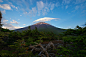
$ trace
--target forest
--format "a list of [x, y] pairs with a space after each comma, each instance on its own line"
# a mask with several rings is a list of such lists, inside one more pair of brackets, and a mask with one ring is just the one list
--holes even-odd
[[[28, 29], [30, 30], [21, 31], [23, 32], [18, 32], [18, 31], [16, 32], [12, 30], [2, 28], [2, 26], [1, 21], [0, 22], [0, 57], [86, 57], [86, 25], [85, 27], [81, 27], [77, 26], [76, 27], [75, 29], [67, 29], [67, 31], [59, 34], [57, 35], [52, 32], [39, 32], [36, 27], [35, 30], [31, 30], [29, 26]], [[54, 43], [57, 39], [58, 43], [56, 43], [56, 46]], [[0, 20], [1, 20], [2, 16], [0, 12]], [[43, 43], [47, 45], [44, 46], [42, 45]], [[61, 45], [60, 42], [63, 42]]]

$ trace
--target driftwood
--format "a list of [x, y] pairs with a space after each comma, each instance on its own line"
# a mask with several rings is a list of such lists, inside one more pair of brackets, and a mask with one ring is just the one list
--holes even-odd
[[55, 48], [54, 44], [50, 41], [46, 47], [46, 50], [52, 46], [54, 50]]
[[[37, 42], [36, 44], [38, 45], [30, 46], [28, 47], [33, 49], [31, 51], [35, 50], [36, 51], [40, 51], [40, 52], [38, 55], [42, 57], [45, 57], [46, 54], [46, 57], [49, 57], [49, 55], [47, 51], [52, 45], [53, 49], [55, 49], [55, 47], [53, 43], [51, 42], [50, 41], [46, 47], [45, 49], [40, 42], [39, 45]], [[45, 55], [40, 53], [45, 52], [43, 53], [45, 53]], [[36, 48], [38, 46], [41, 48]]]
[[[53, 49], [57, 49], [55, 47], [56, 47], [60, 44], [64, 44], [64, 42], [62, 41], [58, 41], [60, 40], [56, 41], [58, 40], [54, 41], [47, 42], [39, 43], [33, 42], [37, 45], [31, 45], [29, 46], [29, 50], [30, 50], [34, 53], [32, 54], [36, 53], [34, 54], [39, 53], [38, 56], [45, 57], [55, 57], [55, 55], [56, 51]], [[23, 44], [25, 44], [24, 40], [22, 43]], [[58, 45], [58, 43], [59, 43], [59, 44]], [[55, 45], [56, 46], [54, 46], [54, 45]], [[22, 46], [21, 45], [21, 47], [22, 47]]]

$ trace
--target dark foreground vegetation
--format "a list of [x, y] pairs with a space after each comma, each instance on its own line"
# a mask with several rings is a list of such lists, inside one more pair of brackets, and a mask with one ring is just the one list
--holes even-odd
[[[59, 45], [59, 46], [54, 48], [55, 52], [53, 51], [51, 52], [55, 54], [55, 56], [60, 57], [85, 57], [86, 55], [86, 27], [82, 28], [78, 26], [77, 27], [76, 29], [69, 29], [65, 32], [62, 34], [55, 35], [54, 33], [50, 32], [44, 33], [46, 32], [39, 32], [38, 33], [37, 28], [34, 30], [30, 30], [30, 29], [22, 32], [13, 32], [9, 30], [5, 29], [2, 29], [0, 32], [0, 56], [3, 57], [39, 57], [38, 54], [40, 53], [32, 51], [30, 50], [30, 46], [38, 45], [36, 43], [40, 44], [39, 43], [47, 42], [51, 41], [60, 40], [64, 41], [64, 44], [63, 45]], [[50, 51], [48, 52], [47, 50], [48, 54]], [[45, 55], [46, 57], [46, 54]]]
[[[86, 57], [86, 27], [82, 27], [84, 28], [77, 26], [76, 29], [67, 29], [67, 31], [57, 35], [51, 32], [39, 32], [36, 27], [35, 30], [31, 30], [30, 27], [27, 29], [30, 29], [25, 31], [19, 32], [18, 31], [16, 32], [6, 29], [4, 29], [0, 27], [0, 57]], [[43, 44], [46, 46], [41, 45]], [[1, 19], [1, 15], [0, 17]]]

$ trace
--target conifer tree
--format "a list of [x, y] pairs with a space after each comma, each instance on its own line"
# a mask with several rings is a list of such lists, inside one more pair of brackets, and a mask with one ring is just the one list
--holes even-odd
[[2, 14], [0, 10], [0, 30], [1, 32], [1, 28], [2, 24], [1, 25]]

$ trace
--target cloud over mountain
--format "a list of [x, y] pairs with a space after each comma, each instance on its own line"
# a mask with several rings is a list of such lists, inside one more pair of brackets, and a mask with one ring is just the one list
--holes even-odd
[[41, 22], [50, 21], [55, 19], [59, 19], [60, 18], [56, 18], [44, 17], [45, 18], [40, 18], [32, 22]]

